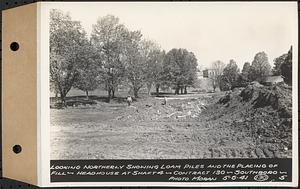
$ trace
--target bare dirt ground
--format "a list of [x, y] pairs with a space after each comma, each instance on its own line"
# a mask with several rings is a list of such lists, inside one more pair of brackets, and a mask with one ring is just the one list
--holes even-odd
[[[130, 106], [123, 102], [114, 100], [109, 103], [97, 101], [97, 104], [93, 105], [70, 107], [63, 109], [51, 109], [51, 159], [164, 159], [239, 158], [278, 158], [291, 157], [291, 115], [286, 115], [291, 111], [290, 97], [280, 97], [276, 94], [283, 89], [275, 90], [255, 86], [253, 87], [234, 91], [230, 93], [193, 94], [168, 97], [167, 105], [162, 105], [163, 99], [151, 97], [139, 99]], [[269, 97], [272, 102], [261, 107], [254, 105], [261, 99], [264, 103]], [[287, 98], [287, 102], [281, 103], [281, 98]], [[263, 100], [263, 91], [267, 94]], [[290, 106], [284, 109], [282, 104]], [[273, 106], [278, 100], [277, 107]], [[274, 97], [269, 94], [270, 90]]]

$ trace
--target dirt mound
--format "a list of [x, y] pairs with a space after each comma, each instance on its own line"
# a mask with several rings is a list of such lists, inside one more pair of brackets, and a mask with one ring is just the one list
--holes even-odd
[[196, 119], [206, 108], [206, 99], [202, 98], [198, 98], [194, 99], [176, 99], [168, 100], [164, 106], [163, 100], [148, 99], [146, 105], [143, 101], [141, 102], [137, 102], [127, 108], [128, 110], [122, 115], [116, 118], [116, 119], [120, 120], [133, 121], [145, 122], [143, 121], [166, 121], [170, 120], [175, 121], [181, 121], [187, 119]]
[[217, 104], [208, 108], [207, 116], [211, 115], [208, 120], [216, 120], [220, 121], [236, 130], [244, 130], [244, 133], [248, 133], [247, 135], [254, 138], [259, 138], [255, 142], [255, 148], [261, 148], [265, 149], [266, 147], [271, 148], [276, 152], [276, 157], [291, 156], [292, 144], [292, 88], [284, 84], [278, 84], [271, 86], [264, 86], [257, 83], [253, 83], [240, 91], [226, 93], [222, 98], [220, 98]]
[[247, 86], [244, 90], [241, 91], [240, 95], [243, 99], [243, 101], [251, 101], [249, 100], [254, 99], [258, 97], [258, 93], [257, 93], [262, 87], [263, 89], [263, 85], [262, 85], [257, 82], [252, 82], [251, 84]]
[[218, 102], [218, 103], [223, 104], [225, 104], [229, 102], [232, 98], [232, 93], [231, 92], [227, 92], [224, 97], [221, 97]]
[[271, 106], [272, 107], [279, 112], [281, 117], [290, 118], [292, 117], [292, 89], [290, 86], [283, 84], [276, 84], [278, 85], [268, 86], [264, 86], [250, 85], [245, 88], [240, 94], [241, 98], [242, 96], [243, 101], [251, 101], [253, 105], [254, 108], [262, 108], [267, 106]]

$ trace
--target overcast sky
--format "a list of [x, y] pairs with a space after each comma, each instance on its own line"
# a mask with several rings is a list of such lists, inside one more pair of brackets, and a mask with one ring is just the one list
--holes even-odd
[[287, 52], [291, 45], [295, 43], [297, 32], [297, 3], [227, 3], [223, 2], [219, 3], [148, 3], [143, 2], [141, 3], [134, 2], [128, 3], [84, 3], [80, 2], [78, 3], [49, 3], [48, 8], [56, 8], [69, 13], [74, 20], [80, 21], [89, 35], [92, 30], [92, 25], [96, 23], [97, 18], [110, 14], [114, 15], [120, 18], [120, 22], [124, 24], [131, 30], [141, 30], [145, 38], [156, 41], [164, 50], [168, 51], [173, 48], [185, 48], [190, 51], [194, 52], [202, 68], [209, 67], [213, 61], [218, 60], [228, 63], [230, 59], [235, 59], [241, 69], [243, 64], [247, 61], [251, 63], [256, 53], [264, 50], [268, 55], [270, 64], [273, 64], [273, 59]]

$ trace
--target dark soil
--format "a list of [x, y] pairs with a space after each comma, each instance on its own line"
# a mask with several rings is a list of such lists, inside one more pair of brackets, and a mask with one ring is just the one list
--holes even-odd
[[99, 97], [90, 97], [91, 101], [97, 104], [82, 104], [62, 109], [51, 109], [51, 159], [153, 159], [224, 158], [284, 158], [292, 156], [292, 98], [291, 87], [285, 85], [263, 86], [257, 83], [253, 83], [245, 88], [237, 88], [230, 92], [224, 93], [212, 93], [168, 96], [166, 105], [163, 98], [148, 97], [138, 99], [129, 106], [123, 98], [117, 98], [108, 103]]

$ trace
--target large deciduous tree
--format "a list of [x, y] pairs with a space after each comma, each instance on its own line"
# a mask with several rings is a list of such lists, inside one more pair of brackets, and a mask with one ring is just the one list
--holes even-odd
[[156, 95], [160, 94], [159, 93], [159, 88], [162, 83], [163, 62], [165, 52], [160, 50], [160, 47], [155, 43], [149, 40], [143, 40], [144, 49], [144, 53], [143, 53], [146, 59], [146, 67], [145, 80], [147, 88], [148, 95], [150, 95], [152, 87], [155, 86], [156, 90]]
[[238, 75], [237, 79], [234, 85], [234, 87], [243, 87], [247, 86], [250, 81], [249, 77], [251, 70], [251, 64], [249, 62], [245, 62], [242, 69], [242, 72], [239, 74]]
[[78, 76], [78, 68], [80, 60], [82, 56], [85, 40], [86, 42], [86, 34], [81, 25], [79, 21], [73, 21], [69, 15], [55, 9], [50, 11], [50, 80], [52, 87], [55, 91], [55, 92], [60, 94], [61, 101], [65, 104], [65, 97], [72, 87]]
[[288, 52], [287, 57], [286, 57], [284, 62], [282, 64], [280, 68], [281, 69], [281, 73], [284, 78], [284, 80], [288, 85], [292, 85], [292, 46], [291, 46], [289, 51]]
[[196, 57], [193, 52], [188, 52], [188, 54], [185, 59], [185, 68], [184, 72], [186, 80], [185, 81], [183, 87], [184, 90], [184, 94], [187, 94], [187, 87], [193, 86], [195, 83], [197, 79], [197, 67], [198, 65]]
[[230, 88], [230, 89], [234, 86], [235, 86], [236, 83], [239, 75], [239, 69], [236, 63], [232, 58], [229, 63], [226, 66], [223, 71], [223, 75], [222, 79], [224, 83], [224, 85]]
[[126, 39], [125, 54], [125, 59], [126, 77], [128, 81], [128, 83], [130, 87], [133, 92], [135, 99], [136, 97], [137, 99], [139, 90], [142, 88], [145, 82], [147, 67], [146, 62], [147, 64], [147, 56], [148, 50], [144, 43], [142, 43], [142, 35], [140, 31], [129, 31], [127, 36]]
[[221, 80], [221, 76], [223, 73], [223, 71], [225, 67], [225, 63], [221, 62], [223, 61], [218, 60], [214, 62], [213, 62], [211, 67], [214, 71], [214, 73], [210, 78], [212, 81], [212, 85], [214, 90], [214, 92], [217, 87], [220, 87]]
[[124, 41], [127, 36], [128, 31], [123, 24], [119, 24], [119, 18], [111, 15], [106, 16], [98, 19], [96, 24], [93, 25], [93, 29], [91, 35], [91, 39], [92, 43], [95, 47], [99, 55], [101, 55], [101, 59], [102, 60], [98, 61], [100, 69], [99, 71], [99, 75], [101, 79], [105, 86], [105, 88], [108, 92], [108, 100], [115, 96], [115, 91], [117, 87], [121, 82], [124, 77], [125, 71], [125, 66], [122, 60], [124, 56]]
[[285, 61], [288, 55], [288, 53], [282, 55], [281, 56], [274, 59], [274, 66], [272, 70], [273, 74], [273, 75], [280, 76], [282, 74], [281, 71], [281, 66]]
[[249, 62], [245, 62], [242, 69], [242, 74], [241, 72], [242, 77], [246, 80], [249, 80], [249, 76], [251, 69], [251, 64]]
[[192, 52], [189, 52], [185, 49], [171, 49], [166, 55], [164, 59], [163, 68], [164, 82], [169, 86], [173, 87], [175, 90], [175, 94], [179, 94], [180, 89], [182, 94], [187, 92], [186, 88], [194, 83], [197, 77], [197, 60], [195, 56]]
[[98, 78], [99, 66], [97, 60], [99, 60], [100, 59], [94, 48], [87, 39], [84, 45], [84, 46], [82, 55], [80, 59], [78, 70], [78, 78], [74, 84], [74, 87], [79, 89], [85, 92], [87, 100], [89, 99], [89, 91], [91, 91], [95, 90], [98, 86]]
[[255, 80], [261, 82], [265, 80], [267, 76], [269, 76], [271, 72], [271, 67], [269, 63], [267, 54], [264, 52], [260, 52], [256, 54], [253, 61], [251, 65], [250, 78], [253, 82]]

